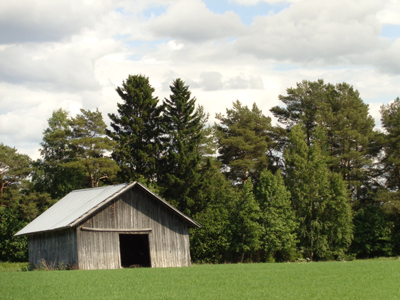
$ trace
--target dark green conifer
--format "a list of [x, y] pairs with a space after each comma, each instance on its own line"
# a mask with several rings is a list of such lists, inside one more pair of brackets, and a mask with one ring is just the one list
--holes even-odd
[[193, 214], [196, 210], [193, 198], [196, 195], [200, 177], [199, 172], [199, 168], [201, 159], [200, 150], [203, 126], [202, 119], [203, 114], [196, 109], [196, 98], [191, 98], [191, 93], [188, 86], [180, 79], [175, 79], [170, 87], [172, 93], [169, 99], [165, 98], [164, 103], [163, 128], [164, 129], [163, 142], [163, 149], [166, 149], [166, 154], [161, 162], [160, 174], [158, 183], [162, 186], [163, 192], [163, 196], [185, 213], [189, 215]]
[[156, 167], [156, 163], [160, 155], [160, 143], [159, 139], [160, 131], [160, 116], [162, 108], [158, 104], [158, 98], [153, 96], [154, 88], [151, 86], [147, 77], [140, 75], [130, 75], [124, 83], [116, 89], [123, 102], [117, 104], [118, 108], [118, 114], [109, 114], [112, 130], [106, 130], [107, 134], [117, 145], [112, 153], [112, 157], [117, 163], [121, 170], [119, 174], [121, 181], [131, 181], [143, 177], [147, 180], [154, 181], [157, 173]]

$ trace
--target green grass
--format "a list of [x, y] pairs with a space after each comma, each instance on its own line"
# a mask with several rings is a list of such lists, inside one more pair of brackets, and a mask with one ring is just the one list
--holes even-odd
[[0, 262], [0, 272], [13, 272], [24, 271], [28, 269], [29, 265], [29, 263], [16, 263], [4, 262]]
[[12, 272], [0, 272], [0, 299], [7, 299], [400, 299], [400, 260], [371, 260], [367, 261], [302, 263], [204, 265], [187, 268], [143, 269], [55, 271]]

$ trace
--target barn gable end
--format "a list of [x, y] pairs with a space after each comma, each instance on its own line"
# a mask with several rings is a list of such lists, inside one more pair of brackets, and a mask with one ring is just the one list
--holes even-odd
[[[101, 201], [95, 200], [96, 204], [75, 218], [68, 226], [54, 230], [45, 230], [37, 231], [45, 220], [40, 220], [40, 216], [20, 232], [17, 234], [28, 234], [29, 259], [31, 264], [39, 264], [42, 259], [55, 264], [61, 263], [75, 265], [82, 269], [112, 269], [130, 266], [169, 267], [190, 266], [189, 238], [188, 227], [200, 227], [200, 225], [177, 210], [139, 183], [133, 183], [123, 187], [112, 196], [107, 195], [107, 199]], [[61, 203], [59, 207], [66, 207], [65, 203]], [[68, 199], [68, 195], [60, 201]], [[36, 231], [29, 233], [32, 228]], [[85, 201], [94, 201], [93, 198]], [[93, 188], [89, 192], [94, 193]], [[58, 212], [53, 208], [54, 213]], [[84, 192], [80, 192], [84, 196]]]

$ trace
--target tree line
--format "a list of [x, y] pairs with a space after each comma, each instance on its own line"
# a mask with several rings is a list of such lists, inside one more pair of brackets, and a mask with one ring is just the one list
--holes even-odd
[[202, 106], [198, 106], [187, 85], [180, 78], [172, 81], [170, 96], [161, 101], [156, 97], [147, 77], [140, 75], [130, 75], [116, 90], [120, 98], [117, 113], [108, 115], [112, 123], [107, 128], [100, 111], [83, 110], [74, 117], [62, 109], [54, 111], [43, 134], [41, 145], [41, 158], [33, 161], [13, 148], [0, 143], [0, 261], [27, 260], [26, 237], [12, 237], [17, 231], [54, 203], [72, 190], [139, 180], [184, 213], [202, 224], [202, 228], [191, 231], [191, 252], [193, 261], [210, 263], [237, 262], [293, 261], [297, 259], [324, 260], [360, 258], [400, 255], [400, 149], [400, 99], [381, 107], [382, 131], [376, 130], [374, 122], [357, 90], [347, 83], [332, 84], [322, 81], [302, 81], [279, 96], [282, 106], [273, 107], [270, 111], [277, 119], [277, 125], [273, 127], [270, 117], [265, 116], [255, 103], [250, 108], [237, 101], [223, 113], [216, 114], [217, 122], [212, 126], [207, 125], [208, 117]]

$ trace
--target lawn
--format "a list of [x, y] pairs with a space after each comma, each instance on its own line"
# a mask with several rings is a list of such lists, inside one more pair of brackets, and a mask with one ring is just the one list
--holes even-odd
[[143, 269], [52, 271], [12, 272], [0, 272], [0, 299], [7, 299], [400, 299], [400, 260], [370, 260], [367, 261], [295, 263], [251, 264], [201, 265], [186, 268]]

